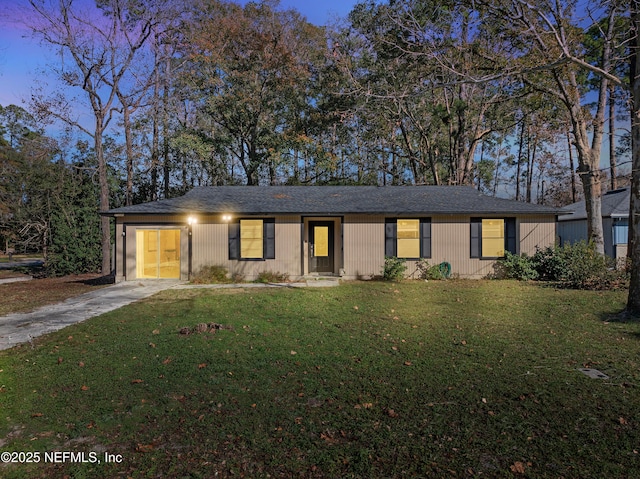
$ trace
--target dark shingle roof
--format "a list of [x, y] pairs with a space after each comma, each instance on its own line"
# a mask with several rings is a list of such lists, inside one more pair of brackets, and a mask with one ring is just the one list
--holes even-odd
[[197, 187], [182, 197], [113, 209], [103, 213], [111, 216], [125, 214], [245, 214], [249, 215], [288, 214], [323, 215], [358, 214], [383, 214], [394, 215], [417, 214], [502, 214], [507, 215], [558, 214], [559, 210], [555, 208], [486, 196], [471, 187], [448, 186], [290, 186], [223, 186], [219, 187]]
[[[623, 188], [610, 191], [603, 195], [601, 204], [602, 214], [603, 218], [611, 217], [613, 218], [628, 217], [630, 205], [630, 188]], [[585, 200], [571, 204], [562, 209], [573, 213], [571, 214], [563, 214], [557, 218], [561, 221], [582, 220], [587, 218], [586, 211]]]

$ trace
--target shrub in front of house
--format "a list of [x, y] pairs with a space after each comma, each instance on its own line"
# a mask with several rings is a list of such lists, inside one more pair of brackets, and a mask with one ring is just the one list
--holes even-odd
[[404, 279], [407, 268], [406, 264], [406, 260], [402, 258], [393, 257], [389, 256], [385, 256], [385, 259], [383, 269], [381, 273], [383, 280], [388, 281], [399, 281]]
[[613, 289], [626, 287], [628, 279], [628, 268], [617, 268], [614, 260], [605, 255], [598, 254], [593, 244], [584, 242], [549, 247], [539, 250], [531, 257], [524, 255], [515, 255], [508, 253], [497, 264], [498, 277], [525, 280], [537, 279], [543, 281], [557, 282], [559, 286], [574, 289]]
[[518, 255], [505, 251], [505, 257], [496, 263], [496, 277], [500, 279], [515, 279], [525, 281], [538, 279], [539, 274], [536, 268], [536, 264], [534, 260], [526, 254]]
[[191, 277], [191, 282], [195, 284], [205, 284], [228, 283], [231, 281], [228, 275], [227, 269], [219, 265], [207, 265], [209, 266], [204, 266]]

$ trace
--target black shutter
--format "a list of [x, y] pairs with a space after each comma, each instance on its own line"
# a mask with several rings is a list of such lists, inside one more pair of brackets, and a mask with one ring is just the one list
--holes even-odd
[[481, 255], [481, 218], [471, 218], [470, 227], [470, 258], [479, 258]]
[[275, 259], [275, 223], [274, 219], [264, 219], [263, 222], [263, 249], [264, 259]]
[[424, 218], [420, 220], [420, 258], [431, 258], [431, 218]]
[[385, 219], [385, 256], [393, 257], [397, 256], [397, 219]]
[[513, 254], [517, 254], [517, 241], [516, 218], [506, 218], [505, 221], [505, 250]]
[[235, 260], [239, 259], [239, 241], [240, 223], [228, 223], [228, 242], [229, 260]]

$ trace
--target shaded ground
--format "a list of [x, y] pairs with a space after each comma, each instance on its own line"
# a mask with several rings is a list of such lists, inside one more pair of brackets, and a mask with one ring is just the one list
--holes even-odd
[[[83, 274], [81, 275], [74, 275], [57, 278], [51, 278], [35, 279], [30, 281], [0, 284], [0, 317], [11, 313], [31, 311], [45, 305], [61, 302], [67, 299], [108, 285], [108, 279], [98, 274]], [[21, 273], [10, 271], [2, 271], [0, 278], [19, 277]]]

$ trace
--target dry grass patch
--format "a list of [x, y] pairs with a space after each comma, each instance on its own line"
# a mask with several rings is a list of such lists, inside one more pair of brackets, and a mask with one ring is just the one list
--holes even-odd
[[[36, 279], [29, 281], [0, 284], [0, 316], [15, 313], [32, 311], [46, 305], [58, 303], [67, 299], [106, 286], [105, 282], [101, 280], [101, 275], [95, 274], [84, 274], [53, 278]], [[16, 273], [12, 273], [15, 276], [4, 276], [7, 277], [15, 277]]]

